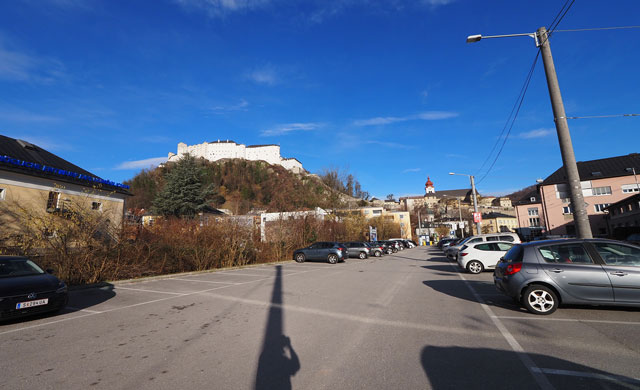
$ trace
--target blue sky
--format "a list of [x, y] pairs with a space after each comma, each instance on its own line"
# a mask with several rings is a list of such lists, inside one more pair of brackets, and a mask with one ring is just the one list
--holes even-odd
[[[310, 173], [332, 167], [351, 172], [373, 196], [421, 194], [428, 175], [439, 189], [467, 188], [467, 178], [447, 175], [451, 171], [485, 176], [480, 168], [498, 139], [537, 51], [529, 37], [488, 40], [466, 45], [465, 36], [532, 32], [550, 24], [565, 1], [542, 0], [536, 3], [507, 0], [163, 0], [143, 1], [107, 0], [14, 0], [0, 3], [0, 134], [31, 141], [104, 178], [120, 182], [130, 178], [140, 170], [176, 151], [178, 141], [193, 144], [227, 138], [243, 144], [280, 144], [283, 157], [296, 157]], [[555, 33], [551, 45], [568, 116], [639, 113], [640, 61], [640, 29]], [[482, 193], [502, 194], [517, 190], [549, 175], [562, 164], [542, 65], [539, 61], [521, 111], [503, 151], [492, 170], [478, 186]], [[640, 152], [640, 117], [626, 118], [580, 119], [569, 121], [577, 160], [587, 160]], [[565, 29], [638, 25], [640, 2], [636, 0], [577, 0], [558, 28]]]

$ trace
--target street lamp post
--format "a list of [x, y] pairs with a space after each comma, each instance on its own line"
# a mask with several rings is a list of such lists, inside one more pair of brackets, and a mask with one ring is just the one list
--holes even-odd
[[[472, 188], [472, 195], [474, 208], [474, 212], [478, 214], [478, 209], [477, 194], [475, 184], [475, 177], [472, 175], [450, 172], [449, 175], [457, 175], [468, 176], [470, 179], [471, 184]], [[480, 222], [476, 222], [476, 226], [477, 234], [481, 234], [481, 229], [482, 223]]]
[[489, 36], [475, 35], [467, 36], [467, 43], [477, 42], [486, 38], [496, 38], [522, 36], [528, 36], [534, 38], [537, 47], [540, 47], [550, 96], [563, 164], [568, 180], [571, 205], [578, 238], [592, 238], [592, 234], [584, 200], [578, 171], [566, 116], [551, 52], [548, 33], [545, 27], [540, 27], [536, 33], [514, 34]]

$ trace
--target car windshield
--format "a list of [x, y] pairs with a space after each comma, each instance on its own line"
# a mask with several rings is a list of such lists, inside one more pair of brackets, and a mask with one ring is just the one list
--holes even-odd
[[11, 277], [24, 276], [44, 274], [44, 271], [32, 261], [28, 259], [0, 259], [0, 277]]

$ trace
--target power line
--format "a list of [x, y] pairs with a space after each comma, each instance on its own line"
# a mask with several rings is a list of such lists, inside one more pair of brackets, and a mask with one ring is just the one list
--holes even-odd
[[[537, 51], [536, 56], [530, 69], [518, 99], [516, 100], [516, 104], [512, 110], [498, 139], [487, 158], [478, 171], [480, 172], [492, 154], [506, 128], [509, 127], [506, 135], [504, 138], [499, 150], [490, 166], [477, 183], [481, 183], [488, 175], [499, 158], [517, 118], [519, 112], [521, 108], [537, 62], [540, 54], [540, 50]], [[556, 29], [571, 8], [575, 2], [575, 0], [567, 0], [562, 7], [549, 26], [550, 26], [549, 31], [545, 38], [545, 40], [538, 45], [540, 46], [545, 43]], [[514, 110], [517, 105], [517, 108], [514, 115]]]
[[[510, 120], [519, 104], [520, 98], [525, 90], [528, 86], [529, 75], [524, 83], [514, 104], [505, 124], [491, 150], [476, 173], [477, 174], [482, 171], [485, 166], [490, 159], [494, 152], [497, 146], [499, 145], [505, 131], [509, 125]], [[552, 21], [549, 26], [553, 26], [557, 27], [558, 24], [566, 14], [573, 4], [574, 0], [566, 0], [564, 4]], [[537, 60], [538, 53], [534, 62], [534, 67]], [[546, 36], [545, 41], [549, 38], [550, 34]]]
[[630, 26], [623, 26], [609, 27], [589, 28], [575, 29], [571, 29], [555, 30], [555, 32], [572, 32], [591, 31], [608, 30], [627, 29], [631, 29], [640, 28], [640, 25], [632, 25]]
[[484, 180], [491, 171], [493, 167], [497, 161], [508, 139], [516, 120], [523, 103], [538, 59], [540, 55], [540, 50], [538, 50], [535, 57], [528, 74], [520, 94], [519, 99], [517, 102], [517, 109], [516, 109], [512, 119], [508, 118], [505, 127], [508, 125], [508, 129], [507, 133], [504, 138], [501, 146], [493, 161], [485, 173], [477, 182], [478, 185]]
[[584, 116], [573, 116], [571, 117], [567, 116], [566, 119], [584, 119], [601, 118], [622, 117], [639, 117], [640, 115], [640, 114], [612, 114], [610, 115], [604, 115]]

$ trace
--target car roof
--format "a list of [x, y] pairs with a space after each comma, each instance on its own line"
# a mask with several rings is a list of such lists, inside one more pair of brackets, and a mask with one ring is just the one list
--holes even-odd
[[624, 242], [616, 240], [601, 238], [579, 239], [581, 238], [559, 238], [561, 239], [556, 239], [533, 241], [520, 244], [526, 246], [551, 245], [555, 244], [568, 243], [595, 242], [604, 242], [624, 244], [629, 244]]

